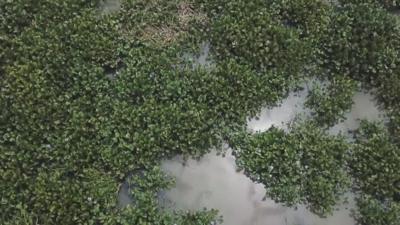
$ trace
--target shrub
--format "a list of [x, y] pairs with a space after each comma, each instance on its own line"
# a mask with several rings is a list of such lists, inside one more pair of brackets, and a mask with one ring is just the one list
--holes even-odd
[[352, 98], [357, 87], [357, 83], [350, 79], [338, 76], [336, 76], [325, 86], [317, 85], [311, 90], [305, 103], [305, 106], [311, 108], [313, 115], [313, 117], [320, 125], [329, 127], [334, 125], [341, 119], [345, 119], [345, 113], [350, 110], [353, 103]]
[[263, 184], [267, 191], [266, 195], [277, 201], [285, 204], [291, 206], [298, 204], [305, 204], [315, 213], [325, 216], [331, 213], [341, 194], [345, 192], [349, 182], [345, 169], [346, 161], [346, 155], [348, 147], [346, 143], [342, 137], [329, 136], [321, 129], [311, 122], [299, 122], [292, 126], [290, 132], [286, 133], [282, 130], [272, 127], [267, 132], [257, 133], [254, 135], [244, 134], [234, 137], [231, 142], [235, 154], [237, 158], [236, 162], [239, 168], [244, 170], [245, 172], [252, 180]]

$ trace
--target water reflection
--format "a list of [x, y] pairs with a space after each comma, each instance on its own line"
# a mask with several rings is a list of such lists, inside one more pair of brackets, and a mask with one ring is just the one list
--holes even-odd
[[[260, 132], [268, 130], [272, 125], [279, 128], [286, 129], [289, 122], [290, 122], [297, 117], [310, 117], [310, 110], [304, 107], [304, 104], [307, 98], [310, 82], [308, 82], [302, 85], [303, 89], [296, 92], [291, 92], [287, 98], [283, 100], [279, 106], [272, 108], [264, 108], [258, 116], [258, 118], [249, 118], [247, 128], [252, 132]], [[380, 121], [384, 122], [386, 119], [384, 112], [380, 110], [378, 105], [372, 94], [367, 92], [357, 91], [353, 97], [353, 104], [351, 110], [344, 115], [345, 119], [329, 129], [329, 133], [335, 135], [341, 133], [346, 134], [350, 131], [354, 130], [358, 128], [361, 120], [365, 119], [371, 121]]]
[[172, 175], [176, 177], [176, 187], [166, 192], [164, 197], [166, 200], [165, 204], [171, 208], [190, 210], [197, 210], [205, 207], [218, 209], [223, 217], [225, 225], [298, 225], [302, 224], [307, 225], [331, 225], [335, 224], [348, 225], [354, 225], [354, 221], [349, 214], [351, 212], [345, 207], [351, 207], [355, 204], [351, 201], [348, 205], [338, 206], [340, 209], [331, 216], [326, 219], [322, 219], [311, 213], [303, 206], [299, 206], [297, 210], [292, 208], [288, 208], [276, 203], [270, 199], [262, 200], [265, 194], [265, 190], [261, 184], [254, 183], [241, 172], [236, 172], [235, 160], [229, 150], [226, 157], [216, 155], [214, 152], [206, 155], [199, 161], [193, 160], [188, 160], [184, 166], [179, 158], [163, 162], [163, 169]]
[[283, 100], [279, 106], [271, 108], [264, 108], [260, 113], [257, 118], [249, 118], [247, 126], [250, 131], [254, 132], [258, 131], [260, 132], [268, 130], [273, 124], [276, 127], [286, 129], [287, 127], [287, 123], [293, 120], [297, 116], [306, 116], [310, 114], [309, 110], [305, 109], [304, 106], [308, 93], [308, 89], [307, 84], [303, 84], [302, 89], [296, 92], [291, 92], [286, 99]]
[[[198, 161], [192, 160], [187, 161], [183, 166], [181, 158], [163, 162], [163, 168], [177, 179], [176, 187], [166, 192], [165, 197], [170, 207], [179, 209], [196, 210], [206, 207], [218, 209], [223, 216], [225, 225], [337, 225], [354, 225], [355, 221], [351, 216], [351, 210], [355, 204], [351, 194], [347, 195], [348, 203], [339, 205], [333, 215], [325, 219], [312, 214], [306, 207], [300, 206], [296, 209], [284, 207], [270, 199], [262, 200], [265, 194], [265, 190], [261, 184], [254, 183], [241, 172], [236, 172], [235, 159], [228, 149], [226, 157], [219, 156], [214, 153], [208, 154]], [[271, 127], [272, 125], [286, 129], [289, 122], [299, 115], [309, 116], [310, 112], [303, 108], [308, 92], [305, 84], [305, 88], [298, 92], [290, 93], [280, 106], [273, 108], [266, 108], [259, 114], [259, 119], [251, 118], [248, 123], [249, 130], [253, 132], [264, 131]], [[330, 133], [335, 134], [340, 132], [345, 133], [358, 127], [360, 119], [379, 120], [383, 118], [383, 113], [379, 111], [373, 96], [367, 93], [357, 92], [353, 98], [354, 103], [350, 112], [346, 114], [346, 120], [330, 129]]]
[[353, 105], [350, 112], [345, 114], [345, 120], [337, 124], [330, 129], [330, 134], [336, 134], [341, 133], [345, 134], [352, 130], [358, 129], [361, 120], [365, 119], [371, 121], [384, 121], [385, 117], [384, 112], [380, 111], [376, 101], [374, 100], [374, 96], [369, 93], [361, 92], [357, 92], [353, 97]]

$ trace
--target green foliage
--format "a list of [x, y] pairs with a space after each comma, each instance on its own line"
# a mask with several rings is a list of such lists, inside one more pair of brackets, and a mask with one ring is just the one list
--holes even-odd
[[[269, 196], [288, 205], [304, 203], [313, 211], [321, 215], [329, 214], [348, 185], [348, 178], [345, 172], [347, 147], [342, 137], [330, 137], [316, 124], [309, 122], [294, 125], [288, 133], [275, 128], [263, 133], [233, 135], [245, 127], [248, 116], [255, 116], [261, 107], [272, 105], [284, 97], [302, 74], [317, 64], [331, 82], [329, 86], [313, 90], [307, 103], [314, 111], [318, 124], [334, 124], [350, 106], [355, 80], [375, 89], [377, 96], [389, 115], [389, 131], [374, 125], [364, 125], [357, 136], [350, 159], [351, 171], [356, 189], [369, 195], [360, 201], [358, 218], [362, 225], [379, 224], [382, 220], [387, 224], [398, 217], [398, 183], [400, 118], [399, 81], [399, 26], [394, 17], [376, 4], [361, 2], [334, 7], [319, 0], [307, 1], [247, 1], [186, 0], [163, 1], [124, 0], [120, 11], [103, 16], [97, 6], [100, 1], [68, 0], [21, 1], [0, 1], [0, 144], [0, 220], [2, 224], [197, 224], [201, 225], [220, 222], [215, 209], [192, 212], [170, 212], [159, 206], [157, 194], [173, 185], [171, 179], [165, 176], [156, 165], [163, 159], [178, 155], [198, 158], [228, 139], [236, 150], [237, 162], [253, 180], [265, 184]], [[201, 42], [211, 42], [211, 57], [216, 64], [209, 68], [195, 67], [181, 57], [188, 48]], [[120, 185], [130, 174], [134, 204], [123, 209], [117, 208], [117, 194]]]
[[254, 181], [262, 183], [266, 187], [268, 196], [277, 201], [290, 206], [301, 203], [305, 204], [315, 213], [322, 215], [326, 215], [331, 213], [341, 194], [346, 191], [349, 184], [349, 180], [345, 170], [346, 154], [348, 146], [342, 137], [329, 136], [321, 129], [311, 122], [301, 122], [292, 126], [290, 132], [286, 133], [282, 130], [272, 127], [268, 131], [252, 135], [248, 134], [242, 134], [233, 138], [231, 144], [235, 151], [234, 152], [237, 158], [237, 164], [240, 169], [244, 169], [246, 174]]
[[329, 74], [342, 74], [363, 82], [369, 86], [378, 87], [386, 80], [387, 74], [398, 74], [394, 71], [398, 70], [400, 32], [395, 17], [389, 14], [383, 9], [377, 8], [370, 4], [365, 4], [353, 5], [346, 5], [333, 15], [329, 30], [321, 42], [321, 49], [323, 54], [321, 56], [321, 64], [325, 67]]
[[39, 2], [35, 1], [14, 0], [12, 1], [2, 1], [0, 4], [0, 30], [11, 35], [17, 35], [27, 28], [33, 26], [47, 27], [48, 25], [62, 22], [71, 17], [71, 15], [76, 16], [89, 7], [95, 6], [100, 0], [44, 0]]
[[344, 113], [351, 109], [353, 102], [352, 98], [357, 87], [357, 83], [350, 79], [338, 76], [332, 79], [327, 85], [321, 84], [323, 85], [316, 84], [310, 92], [304, 106], [311, 108], [312, 109], [313, 117], [319, 124], [330, 127], [337, 123], [341, 119], [345, 119]]
[[297, 76], [301, 68], [301, 64], [305, 59], [308, 52], [304, 44], [300, 41], [298, 32], [285, 26], [274, 17], [266, 2], [257, 0], [249, 2], [241, 1], [210, 1], [203, 3], [211, 23], [208, 36], [211, 42], [212, 50], [215, 54], [217, 59], [222, 59], [231, 58], [235, 59], [241, 64], [248, 64], [255, 70], [259, 72], [264, 72], [270, 70], [284, 71], [284, 76]]
[[[116, 203], [115, 192], [117, 184], [113, 178], [106, 174], [93, 170], [83, 171], [80, 175], [62, 168], [49, 171], [45, 169], [41, 169], [36, 176], [27, 177], [22, 171], [14, 171], [14, 173], [8, 170], [2, 172], [2, 187], [1, 191], [2, 199], [2, 205], [1, 220], [5, 222], [13, 222], [17, 216], [22, 214], [24, 218], [32, 220], [37, 224], [81, 224], [91, 221], [95, 222], [97, 217], [113, 212]], [[14, 190], [20, 190], [18, 193]], [[15, 184], [11, 185], [14, 180]], [[78, 212], [80, 216], [77, 218]]]
[[359, 210], [356, 214], [357, 225], [398, 225], [400, 222], [400, 203], [393, 201], [387, 201], [383, 203], [380, 201], [369, 195], [363, 195], [357, 199], [357, 205]]
[[221, 220], [217, 216], [217, 210], [203, 210], [196, 212], [182, 212], [184, 211], [171, 212], [160, 207], [158, 201], [158, 196], [161, 191], [170, 187], [173, 185], [173, 181], [162, 172], [159, 166], [153, 166], [145, 170], [138, 171], [129, 178], [128, 179], [131, 189], [131, 195], [135, 205], [129, 205], [119, 210], [116, 214], [111, 216], [105, 215], [100, 218], [101, 224], [119, 224], [126, 225], [130, 224], [153, 225], [153, 224], [164, 225], [176, 224], [183, 225], [192, 225], [215, 224]]
[[0, 1], [0, 47], [2, 51], [0, 53], [0, 72], [2, 72], [5, 65], [11, 63], [15, 60], [17, 55], [14, 51], [18, 49], [15, 42], [17, 42], [13, 39], [27, 29], [33, 28], [38, 29], [45, 29], [56, 24], [62, 23], [72, 17], [78, 16], [87, 10], [87, 7], [97, 5], [97, 0], [92, 1], [90, 0], [85, 1], [79, 0], [44, 0], [39, 2], [35, 1], [16, 0], [14, 1]]
[[320, 47], [322, 53], [319, 57], [318, 62], [324, 69], [329, 78], [337, 74], [341, 74], [361, 82], [366, 88], [373, 88], [377, 98], [382, 105], [387, 111], [390, 119], [390, 127], [392, 136], [398, 137], [400, 124], [397, 114], [399, 110], [400, 82], [399, 64], [400, 54], [400, 33], [399, 24], [394, 15], [390, 15], [387, 11], [375, 4], [362, 1], [355, 4], [346, 4], [340, 7], [338, 11], [333, 14], [329, 29], [325, 37], [321, 40]]
[[[161, 159], [181, 154], [187, 157], [199, 157], [220, 144], [227, 129], [241, 126], [245, 123], [247, 115], [256, 113], [262, 105], [273, 103], [285, 95], [292, 82], [279, 74], [271, 72], [260, 74], [254, 71], [250, 66], [240, 65], [233, 60], [227, 60], [210, 70], [195, 68], [178, 58], [180, 48], [172, 48], [148, 45], [146, 40], [132, 41], [129, 37], [115, 35], [121, 33], [120, 22], [113, 16], [98, 16], [96, 10], [86, 8], [60, 22], [27, 26], [22, 29], [11, 38], [9, 48], [13, 53], [5, 63], [1, 81], [0, 109], [1, 187], [1, 220], [6, 222], [17, 221], [16, 217], [44, 224], [110, 224], [129, 223], [122, 218], [135, 218], [136, 224], [170, 224], [175, 221], [185, 224], [205, 223], [216, 218], [216, 211], [209, 211], [185, 214], [167, 214], [156, 208], [155, 191], [138, 196], [137, 205], [126, 211], [119, 211], [116, 207], [116, 196], [118, 185], [128, 173], [154, 165]], [[158, 179], [142, 178], [142, 183], [157, 188], [168, 188]], [[33, 16], [51, 18], [52, 12], [44, 10]], [[152, 25], [151, 19], [145, 19]]]
[[356, 133], [356, 138], [351, 153], [349, 164], [351, 173], [354, 180], [354, 188], [361, 194], [357, 199], [358, 210], [355, 216], [358, 225], [383, 224], [389, 224], [398, 225], [400, 220], [400, 175], [398, 171], [400, 164], [400, 147], [395, 143], [387, 129], [380, 124], [362, 121], [359, 129]]
[[389, 8], [400, 7], [400, 1], [398, 0], [340, 0], [338, 1], [342, 4], [359, 4], [366, 3], [379, 4], [387, 8]]
[[360, 129], [356, 132], [357, 138], [352, 150], [351, 160], [350, 164], [352, 174], [355, 179], [356, 188], [379, 199], [392, 198], [400, 194], [400, 189], [399, 185], [400, 181], [400, 174], [398, 171], [400, 164], [400, 148], [393, 143], [387, 131], [381, 126], [374, 123], [370, 123], [366, 121], [362, 121]]
[[400, 110], [396, 109], [392, 110], [389, 115], [390, 116], [390, 120], [388, 124], [389, 131], [391, 136], [394, 140], [397, 145], [400, 146]]
[[271, 6], [281, 18], [285, 24], [296, 27], [300, 31], [301, 36], [306, 37], [312, 36], [312, 41], [317, 41], [319, 36], [321, 36], [326, 30], [332, 11], [332, 7], [326, 1], [320, 0], [300, 0], [296, 1], [280, 0], [275, 0], [271, 2]]
[[[167, 89], [166, 84], [151, 83], [153, 90], [142, 89], [144, 98], [151, 100], [141, 104], [132, 104], [134, 90], [139, 78], [148, 77], [153, 73], [150, 69], [167, 62], [167, 56], [153, 59], [149, 65], [143, 64], [142, 60], [150, 56], [138, 51], [130, 57], [125, 55], [124, 47], [128, 46], [129, 42], [116, 35], [119, 31], [118, 23], [110, 17], [99, 17], [96, 10], [73, 4], [58, 5], [68, 12], [68, 17], [63, 17], [63, 10], [57, 11], [49, 1], [39, 7], [26, 5], [38, 11], [27, 15], [37, 23], [27, 24], [20, 23], [21, 28], [13, 32], [2, 29], [10, 55], [0, 55], [7, 58], [1, 69], [4, 73], [0, 82], [1, 95], [0, 140], [1, 158], [0, 177], [1, 210], [0, 217], [1, 223], [45, 224], [121, 224], [116, 218], [123, 217], [116, 207], [116, 196], [118, 185], [129, 172], [150, 164], [154, 164], [155, 160], [181, 152], [179, 147], [192, 145], [204, 152], [215, 139], [216, 135], [210, 131], [211, 123], [205, 123], [205, 113], [198, 119], [194, 105], [187, 101], [177, 107], [164, 104], [158, 107], [151, 97], [156, 90], [166, 90], [165, 97], [175, 93], [174, 87]], [[109, 79], [105, 74], [107, 68], [117, 68], [122, 56], [127, 58], [125, 64], [132, 65], [143, 76], [123, 84], [134, 89], [124, 90], [122, 85], [124, 74], [118, 79]], [[206, 211], [183, 216], [169, 215], [170, 221], [210, 221], [217, 213]], [[13, 5], [3, 5], [9, 14], [2, 14], [8, 21], [2, 21], [1, 25], [12, 24]], [[159, 66], [158, 76], [172, 73], [174, 61], [168, 61], [168, 67]], [[141, 224], [149, 224], [163, 213], [158, 210], [151, 213], [148, 218], [142, 218]], [[176, 129], [187, 136], [182, 138], [174, 136]], [[136, 206], [134, 212], [142, 212], [147, 206]], [[182, 114], [191, 107], [193, 114]], [[174, 125], [160, 130], [166, 123]], [[22, 3], [14, 2], [15, 7], [20, 7]], [[199, 133], [198, 141], [191, 139]], [[123, 91], [130, 91], [130, 95], [123, 95]], [[148, 180], [156, 185], [160, 185], [156, 181]], [[125, 75], [134, 77], [135, 72]], [[182, 122], [188, 126], [177, 126]], [[186, 153], [197, 155], [195, 151]], [[176, 142], [185, 144], [176, 146]]]

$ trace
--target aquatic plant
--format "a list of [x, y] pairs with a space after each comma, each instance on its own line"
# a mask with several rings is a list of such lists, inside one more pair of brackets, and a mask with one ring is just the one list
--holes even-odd
[[309, 37], [312, 39], [309, 41], [318, 41], [318, 37], [323, 34], [326, 30], [328, 23], [329, 25], [330, 16], [333, 11], [332, 7], [327, 1], [319, 0], [300, 0], [296, 1], [280, 0], [273, 0], [270, 4], [272, 9], [280, 18], [284, 23], [284, 24], [298, 29], [302, 37]]
[[379, 199], [390, 198], [400, 195], [399, 183], [400, 181], [400, 175], [397, 170], [400, 164], [400, 149], [392, 141], [387, 131], [381, 125], [374, 123], [370, 123], [366, 121], [362, 121], [360, 129], [356, 132], [356, 141], [353, 147], [350, 166], [357, 188], [370, 195], [375, 196]]
[[[385, 9], [371, 2], [356, 2], [334, 6], [319, 0], [307, 1], [176, 0], [170, 1], [124, 0], [119, 11], [103, 15], [98, 7], [100, 1], [62, 0], [26, 1], [0, 1], [0, 136], [0, 222], [6, 224], [206, 224], [219, 222], [217, 211], [171, 212], [158, 206], [157, 193], [172, 186], [172, 182], [158, 167], [160, 161], [177, 155], [199, 158], [226, 141], [234, 147], [238, 165], [254, 180], [265, 184], [269, 196], [288, 205], [303, 203], [320, 216], [329, 214], [340, 196], [349, 185], [349, 175], [354, 179], [354, 189], [371, 197], [359, 204], [361, 224], [378, 225], [383, 211], [398, 216], [398, 159], [400, 121], [399, 90], [400, 40], [398, 20]], [[293, 125], [288, 133], [275, 128], [254, 135], [243, 132], [248, 117], [256, 115], [262, 107], [275, 105], [304, 77], [312, 76], [308, 68], [315, 68], [323, 79], [330, 80], [331, 86], [312, 91], [308, 104], [315, 112], [314, 121]], [[341, 137], [327, 135], [322, 125], [332, 125], [351, 106], [350, 98], [356, 81], [368, 89], [374, 88], [377, 97], [391, 119], [386, 129], [371, 125], [363, 125], [348, 156], [349, 144]], [[214, 64], [210, 67], [194, 66], [182, 56], [197, 49], [201, 42], [209, 43]], [[121, 185], [129, 176], [131, 180], [133, 204], [124, 208], [117, 207], [117, 193]], [[390, 211], [384, 203], [390, 200]]]
[[361, 126], [356, 133], [356, 141], [352, 149], [349, 164], [351, 173], [354, 180], [354, 188], [360, 195], [357, 200], [357, 205], [359, 210], [356, 214], [357, 223], [361, 225], [374, 224], [398, 224], [400, 217], [399, 203], [400, 197], [400, 174], [397, 172], [400, 164], [400, 147], [394, 143], [387, 130], [381, 124], [373, 123], [366, 121], [362, 121]]
[[313, 212], [323, 216], [329, 215], [333, 211], [334, 207], [338, 200], [340, 195], [344, 193], [349, 184], [349, 179], [345, 169], [348, 146], [342, 137], [330, 136], [312, 122], [306, 121], [293, 124], [288, 134], [274, 127], [265, 132], [257, 133], [253, 135], [242, 133], [233, 137], [230, 143], [235, 151], [237, 165], [240, 169], [244, 169], [245, 172], [253, 181], [261, 183], [266, 187], [267, 195], [276, 201], [281, 202], [289, 206], [293, 206], [299, 204], [306, 204]]
[[382, 201], [378, 200], [370, 195], [364, 194], [357, 199], [357, 205], [359, 209], [355, 216], [357, 220], [357, 225], [368, 225], [372, 224], [377, 225], [398, 225], [400, 220], [400, 205], [398, 201], [389, 200], [382, 203]]
[[334, 13], [327, 33], [321, 42], [321, 47], [322, 52], [321, 59], [321, 65], [325, 68], [329, 76], [341, 75], [348, 76], [354, 79], [362, 82], [369, 87], [380, 87], [387, 79], [390, 74], [397, 74], [399, 47], [400, 33], [399, 26], [394, 16], [390, 15], [383, 8], [377, 8], [372, 4], [363, 3], [365, 4], [349, 4], [342, 7], [340, 11]]
[[327, 85], [321, 84], [316, 84], [310, 92], [304, 105], [312, 110], [313, 118], [317, 122], [321, 125], [324, 125], [328, 127], [335, 125], [338, 121], [345, 118], [345, 112], [349, 111], [353, 103], [352, 98], [357, 88], [357, 83], [353, 80], [339, 76], [335, 76]]
[[242, 1], [204, 1], [203, 5], [210, 19], [210, 25], [208, 37], [211, 43], [211, 50], [217, 59], [222, 59], [231, 58], [236, 60], [241, 64], [245, 64], [250, 65], [255, 70], [262, 73], [270, 70], [279, 71], [283, 73], [282, 75], [288, 77], [297, 77], [302, 70], [302, 65], [307, 57], [308, 50], [306, 45], [300, 41], [298, 31], [287, 27], [280, 21], [274, 17], [273, 11], [268, 6], [267, 2], [257, 0], [249, 3]]
[[376, 4], [377, 6], [380, 5], [390, 9], [392, 8], [399, 7], [400, 5], [400, 1], [398, 0], [340, 0], [338, 1], [342, 4], [352, 4], [369, 3]]

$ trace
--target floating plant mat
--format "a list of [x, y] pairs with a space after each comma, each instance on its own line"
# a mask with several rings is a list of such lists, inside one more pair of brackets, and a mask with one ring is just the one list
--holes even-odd
[[[390, 11], [399, 2], [383, 0], [352, 1], [300, 0], [251, 0], [45, 0], [39, 1], [14, 0], [0, 2], [0, 222], [5, 225], [24, 224], [175, 225], [218, 224], [222, 215], [227, 225], [272, 223], [290, 225], [305, 224], [400, 225], [400, 31], [399, 18]], [[354, 208], [354, 215], [350, 218], [345, 207]], [[344, 196], [349, 196], [350, 204], [342, 205]], [[214, 155], [226, 152], [226, 158]], [[314, 86], [303, 81], [314, 81]]]

